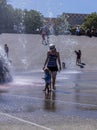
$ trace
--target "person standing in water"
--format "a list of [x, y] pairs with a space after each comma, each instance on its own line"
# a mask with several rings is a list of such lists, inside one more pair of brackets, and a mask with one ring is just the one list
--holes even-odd
[[47, 45], [49, 42], [49, 27], [46, 25], [44, 25], [41, 29], [40, 31], [42, 36], [42, 44]]
[[[52, 84], [51, 82], [52, 90], [53, 92], [55, 90], [55, 86], [57, 71], [59, 70], [60, 72], [61, 68], [61, 64], [59, 51], [58, 53], [57, 51], [54, 44], [50, 44], [49, 47], [49, 51], [47, 52], [47, 56], [45, 61], [43, 69], [46, 67], [50, 70], [51, 74], [51, 78]], [[59, 63], [57, 65], [57, 61]], [[58, 69], [58, 65], [59, 64], [59, 67]]]
[[4, 46], [4, 48], [5, 52], [8, 58], [9, 49], [6, 43]]
[[46, 92], [47, 89], [48, 94], [50, 92], [51, 88], [51, 76], [50, 72], [48, 68], [44, 68], [44, 74], [45, 74], [43, 79], [45, 80], [45, 88], [42, 90]]
[[82, 64], [81, 63], [81, 50], [77, 51], [75, 49], [76, 59], [76, 65]]

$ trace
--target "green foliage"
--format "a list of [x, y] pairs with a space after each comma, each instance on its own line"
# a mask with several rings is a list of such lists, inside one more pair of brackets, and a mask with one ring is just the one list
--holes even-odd
[[38, 12], [34, 10], [30, 10], [30, 11], [25, 10], [25, 18], [24, 22], [25, 20], [26, 32], [29, 33], [35, 33], [37, 29], [41, 29], [39, 28], [41, 27], [43, 23], [41, 14]]
[[41, 29], [39, 28], [41, 27], [43, 23], [43, 19], [42, 15], [38, 12], [33, 10], [27, 11], [28, 10], [15, 9], [10, 5], [8, 5], [6, 0], [0, 0], [0, 30], [1, 34], [3, 32], [14, 32], [14, 25], [16, 28], [15, 32], [20, 33], [35, 33], [37, 29]]
[[0, 0], [0, 32], [5, 28], [6, 20], [6, 14], [5, 16], [6, 12], [6, 9], [7, 5], [6, 0]]
[[85, 31], [85, 29], [90, 28], [90, 29], [93, 28], [97, 28], [97, 13], [96, 12], [91, 14], [86, 18], [85, 19], [83, 25], [82, 23], [82, 27]]
[[[40, 29], [43, 24], [43, 19], [44, 19], [40, 12], [38, 12], [34, 10], [27, 11], [29, 10], [14, 9], [12, 6], [7, 4], [7, 0], [0, 0], [0, 30], [1, 34], [3, 32], [9, 32], [26, 33], [37, 33], [36, 29], [37, 30], [41, 30]], [[54, 24], [54, 28], [55, 34], [65, 34], [65, 32], [70, 30], [70, 26], [68, 20], [68, 16], [63, 13], [63, 14], [57, 17]], [[88, 28], [92, 29], [93, 28], [97, 29], [97, 13], [93, 13], [87, 17], [84, 21], [84, 22], [81, 27], [82, 32], [83, 32]], [[75, 27], [71, 29], [71, 32], [74, 33], [76, 28], [77, 27]], [[15, 32], [14, 30], [14, 24], [16, 28]]]
[[[95, 12], [93, 13], [92, 13], [87, 17], [85, 18], [83, 23], [80, 27], [81, 31], [81, 35], [87, 34], [86, 33], [87, 29], [93, 30], [94, 28], [96, 31], [97, 27], [97, 13]], [[70, 31], [72, 34], [76, 34], [76, 26], [72, 27]]]
[[76, 31], [76, 26], [73, 26], [73, 28], [72, 26], [70, 30], [71, 34], [75, 35]]

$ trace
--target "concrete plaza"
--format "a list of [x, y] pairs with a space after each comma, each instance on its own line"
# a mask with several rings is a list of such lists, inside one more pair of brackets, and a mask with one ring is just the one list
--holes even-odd
[[14, 81], [10, 83], [2, 85], [0, 85], [0, 93], [1, 91], [0, 98], [0, 130], [96, 130], [97, 128], [97, 72], [93, 71], [84, 71], [83, 73], [82, 69], [78, 69], [80, 70], [78, 71], [63, 70], [57, 75], [56, 90], [57, 91], [49, 93], [45, 93], [42, 91], [44, 87], [44, 82], [42, 78], [43, 74], [40, 70], [40, 72], [35, 72], [28, 74], [18, 74], [14, 76]]

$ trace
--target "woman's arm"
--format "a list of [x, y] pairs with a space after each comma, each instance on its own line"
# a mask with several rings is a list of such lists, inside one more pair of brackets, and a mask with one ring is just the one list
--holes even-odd
[[49, 52], [47, 52], [47, 55], [43, 68], [43, 71], [48, 61], [48, 56]]
[[60, 55], [58, 51], [58, 58], [59, 70], [61, 70], [61, 64]]

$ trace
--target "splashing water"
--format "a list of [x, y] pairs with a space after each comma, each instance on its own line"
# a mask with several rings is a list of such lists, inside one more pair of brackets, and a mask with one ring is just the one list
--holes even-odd
[[4, 82], [8, 82], [12, 81], [11, 68], [11, 60], [10, 62], [8, 58], [7, 57], [7, 56], [2, 48], [0, 46], [0, 83]]

